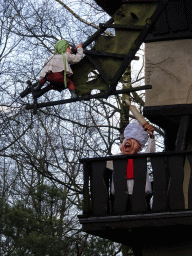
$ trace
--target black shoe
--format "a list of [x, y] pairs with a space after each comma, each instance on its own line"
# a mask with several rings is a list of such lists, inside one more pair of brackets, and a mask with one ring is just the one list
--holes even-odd
[[37, 85], [33, 87], [33, 90], [37, 91], [41, 89], [42, 86], [39, 82]]
[[77, 97], [77, 93], [76, 95], [75, 90], [72, 90], [70, 91], [71, 95], [71, 99], [76, 99]]

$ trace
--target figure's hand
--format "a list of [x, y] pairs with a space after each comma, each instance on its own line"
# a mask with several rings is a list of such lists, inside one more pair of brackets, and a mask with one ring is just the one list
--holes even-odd
[[150, 125], [152, 124], [147, 123], [143, 125], [144, 130], [149, 132], [151, 137], [153, 137], [154, 127], [155, 126]]
[[78, 48], [82, 48], [82, 44], [78, 44], [76, 48], [77, 49]]
[[150, 125], [152, 124], [147, 123], [143, 125], [144, 130], [147, 131], [147, 130], [151, 132], [154, 132], [154, 126]]
[[137, 153], [141, 146], [140, 145], [138, 141], [132, 138], [131, 139], [127, 139], [121, 144], [120, 149], [121, 153], [124, 155], [137, 154]]
[[69, 46], [66, 50], [66, 52], [72, 53], [72, 51], [70, 47]]

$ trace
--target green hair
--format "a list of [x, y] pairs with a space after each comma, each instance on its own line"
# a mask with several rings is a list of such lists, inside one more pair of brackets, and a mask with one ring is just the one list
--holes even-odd
[[69, 45], [66, 40], [59, 40], [55, 45], [55, 54], [61, 54], [63, 55], [64, 71], [64, 83], [65, 87], [67, 87], [66, 76], [66, 60], [65, 53]]
[[69, 45], [68, 44], [66, 40], [59, 40], [55, 45], [55, 53], [57, 54], [61, 54], [65, 53]]

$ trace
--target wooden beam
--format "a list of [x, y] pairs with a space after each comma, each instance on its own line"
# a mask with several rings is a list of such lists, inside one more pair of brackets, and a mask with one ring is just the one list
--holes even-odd
[[136, 4], [149, 3], [156, 3], [160, 1], [161, 0], [122, 0], [122, 4], [127, 4], [132, 3], [130, 4], [134, 3]]
[[[95, 99], [104, 98], [104, 94], [100, 93], [97, 94], [84, 96], [78, 97], [75, 99], [68, 99], [56, 101], [50, 102], [41, 103], [37, 104], [37, 108], [47, 107], [48, 106], [52, 106], [56, 105], [65, 104], [78, 101], [87, 101], [91, 99]], [[146, 85], [144, 86], [140, 86], [138, 87], [121, 90], [113, 91], [114, 92], [110, 95], [116, 95], [120, 94], [129, 93], [134, 91], [138, 91], [143, 90], [150, 89], [153, 87], [150, 85]], [[25, 108], [28, 110], [33, 108], [34, 105], [32, 104], [27, 104]]]
[[[105, 28], [101, 28], [90, 37], [82, 44], [82, 47], [85, 48], [90, 44], [100, 35], [107, 29]], [[114, 22], [114, 20], [115, 19], [111, 18], [106, 22], [106, 24], [110, 24]]]
[[106, 83], [108, 86], [111, 82], [104, 73], [102, 69], [94, 60], [90, 55], [88, 55], [86, 56], [89, 61], [93, 66], [99, 73], [103, 79]]
[[187, 155], [192, 155], [192, 150], [183, 150], [181, 151], [169, 151], [165, 152], [149, 153], [140, 154], [126, 155], [117, 155], [101, 157], [85, 158], [79, 159], [80, 163], [89, 162], [105, 160], [106, 161], [111, 161], [115, 159], [137, 159], [151, 157], [165, 157], [174, 156]]
[[139, 31], [143, 29], [145, 27], [143, 26], [139, 26], [129, 25], [125, 25], [111, 24], [101, 23], [98, 25], [102, 28], [110, 28], [128, 30], [133, 30], [138, 31], [139, 29]]
[[[113, 53], [105, 52], [101, 51], [85, 50], [84, 49], [84, 53], [87, 55], [95, 55], [107, 57], [112, 57], [116, 58], [123, 59], [127, 56], [126, 55]], [[135, 56], [133, 60], [139, 60], [139, 57], [137, 56]]]

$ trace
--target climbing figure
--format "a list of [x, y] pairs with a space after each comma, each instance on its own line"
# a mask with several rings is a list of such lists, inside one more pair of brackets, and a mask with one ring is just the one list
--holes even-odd
[[55, 53], [52, 57], [47, 60], [45, 65], [42, 71], [41, 70], [40, 78], [41, 78], [38, 84], [38, 85], [33, 88], [35, 91], [40, 90], [43, 85], [47, 85], [50, 89], [54, 89], [60, 91], [65, 90], [63, 89], [68, 88], [71, 94], [71, 98], [75, 98], [77, 97], [75, 91], [75, 86], [73, 82], [69, 77], [73, 74], [73, 72], [69, 64], [72, 64], [77, 63], [82, 59], [83, 55], [83, 49], [81, 44], [78, 44], [76, 48], [77, 49], [77, 53], [72, 55], [72, 51], [69, 45], [66, 40], [59, 40], [55, 45]]
[[[72, 68], [71, 70], [70, 64], [74, 64], [79, 62], [83, 57], [83, 49], [81, 44], [78, 44], [76, 48], [77, 52], [76, 54], [72, 54], [72, 50], [66, 40], [59, 40], [55, 45], [55, 51], [54, 55], [49, 58], [45, 63], [45, 65], [42, 70], [40, 75], [40, 79], [38, 83], [34, 85], [29, 81], [27, 80], [28, 86], [23, 92], [19, 93], [22, 98], [32, 92], [34, 99], [39, 97], [51, 89], [56, 90], [60, 92], [65, 89], [68, 88], [71, 94], [71, 98], [76, 98], [77, 96], [75, 92], [75, 86], [73, 82], [70, 77], [73, 73]], [[45, 87], [42, 89], [40, 88]]]

